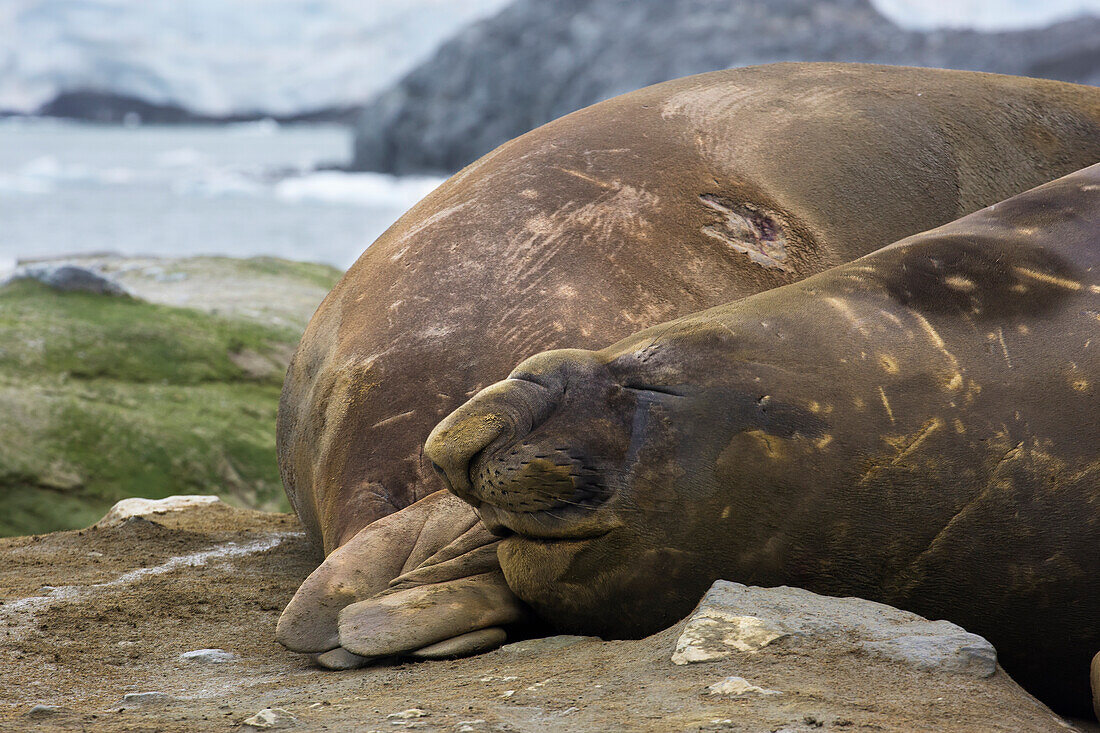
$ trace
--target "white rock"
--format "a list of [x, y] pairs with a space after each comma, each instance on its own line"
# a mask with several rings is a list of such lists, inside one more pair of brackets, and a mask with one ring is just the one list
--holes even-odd
[[239, 656], [221, 649], [198, 649], [180, 654], [179, 659], [182, 661], [188, 661], [211, 664], [216, 664], [232, 662], [237, 660]]
[[128, 518], [136, 516], [143, 517], [188, 509], [220, 502], [218, 496], [202, 495], [177, 495], [157, 500], [138, 498], [128, 498], [117, 502], [95, 526], [102, 528], [119, 525]]
[[477, 731], [482, 730], [486, 723], [486, 720], [482, 719], [473, 719], [475, 720], [460, 721], [455, 725], [455, 733], [477, 733]]
[[722, 680], [707, 687], [707, 693], [713, 695], [726, 695], [737, 696], [752, 693], [767, 695], [774, 695], [783, 694], [779, 691], [763, 688], [752, 684], [743, 678], [734, 676], [730, 676]]
[[388, 714], [386, 719], [397, 719], [404, 720], [425, 717], [431, 714], [419, 708], [411, 708], [399, 712]]
[[821, 596], [802, 589], [785, 587], [768, 588], [750, 587], [726, 581], [716, 581], [704, 596], [678, 641], [671, 660], [678, 664], [719, 659], [740, 651], [757, 651], [778, 638], [788, 635], [803, 645], [830, 644], [856, 649], [928, 670], [946, 671], [987, 677], [996, 671], [996, 652], [987, 640], [947, 621], [929, 621], [915, 614], [864, 599]]
[[297, 724], [297, 719], [292, 716], [289, 712], [281, 708], [265, 708], [243, 721], [243, 726], [249, 726], [255, 729], [269, 730], [273, 730], [291, 727]]
[[720, 608], [701, 606], [689, 621], [677, 642], [671, 661], [679, 665], [714, 660], [730, 656], [735, 651], [754, 652], [789, 634], [786, 628], [776, 623], [758, 617], [734, 614]]

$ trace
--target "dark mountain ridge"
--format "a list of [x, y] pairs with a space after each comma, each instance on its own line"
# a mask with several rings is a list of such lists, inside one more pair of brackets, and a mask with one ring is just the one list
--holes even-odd
[[1049, 78], [1100, 85], [1100, 18], [1086, 17], [1038, 29], [992, 33], [959, 30], [913, 31], [902, 29], [864, 0], [518, 0], [495, 16], [466, 28], [437, 51], [435, 55], [366, 105], [357, 123], [354, 168], [404, 174], [455, 171], [505, 141], [567, 113], [621, 93], [677, 77], [731, 67], [782, 61], [849, 61], [965, 69]]

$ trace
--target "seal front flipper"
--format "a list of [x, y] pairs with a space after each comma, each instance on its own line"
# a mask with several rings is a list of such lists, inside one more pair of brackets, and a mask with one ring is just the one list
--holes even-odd
[[[485, 598], [491, 596], [505, 609], [520, 605], [504, 584], [489, 581], [487, 590], [478, 589], [481, 583], [499, 569], [495, 551], [496, 538], [484, 529], [469, 506], [445, 492], [438, 492], [363, 529], [352, 540], [331, 553], [322, 565], [304, 582], [280, 618], [275, 638], [290, 650], [311, 654], [319, 665], [333, 669], [350, 669], [369, 663], [371, 659], [353, 653], [340, 643], [343, 638], [359, 648], [373, 641], [362, 637], [364, 626], [341, 630], [341, 611], [355, 605], [361, 612], [374, 606], [369, 599], [390, 598], [380, 605], [400, 616], [402, 644], [392, 644], [392, 630], [384, 622], [373, 625], [371, 633], [388, 638], [385, 655], [410, 653], [485, 629], [484, 622], [469, 623]], [[504, 632], [454, 640], [448, 647], [426, 650], [429, 656], [457, 656], [464, 650], [473, 654]], [[400, 612], [405, 601], [420, 608], [445, 595], [448, 605], [423, 614], [431, 623], [420, 624], [418, 618]], [[441, 635], [442, 628], [455, 628], [454, 634]], [[409, 554], [393, 552], [393, 548], [409, 548]]]
[[443, 583], [410, 588], [350, 605], [340, 612], [340, 646], [355, 654], [372, 657], [396, 656], [409, 654], [426, 658], [467, 655], [489, 650], [503, 642], [505, 637], [500, 627], [521, 622], [527, 617], [526, 608], [508, 587], [501, 572], [498, 568], [493, 572]]
[[311, 655], [314, 662], [319, 666], [334, 670], [343, 670], [354, 669], [365, 666], [373, 662], [372, 658], [356, 655], [340, 647], [320, 654]]

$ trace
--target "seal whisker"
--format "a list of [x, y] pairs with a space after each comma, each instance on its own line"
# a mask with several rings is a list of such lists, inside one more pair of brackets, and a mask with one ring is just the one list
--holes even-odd
[[566, 504], [590, 511], [595, 511], [598, 507], [582, 504], [564, 499], [550, 492], [542, 491], [532, 488], [526, 489], [532, 493], [556, 499], [560, 503]]

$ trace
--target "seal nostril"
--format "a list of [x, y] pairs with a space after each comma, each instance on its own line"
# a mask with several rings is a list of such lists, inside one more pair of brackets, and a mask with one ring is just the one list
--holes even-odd
[[435, 472], [441, 476], [445, 477], [445, 472], [442, 467], [433, 461], [431, 463], [432, 468]]

